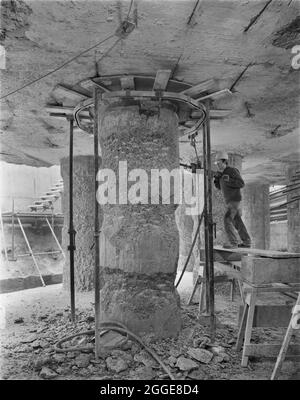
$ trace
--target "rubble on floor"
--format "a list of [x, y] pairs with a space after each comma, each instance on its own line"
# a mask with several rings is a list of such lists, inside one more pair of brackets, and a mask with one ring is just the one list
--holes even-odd
[[[151, 380], [170, 379], [165, 371], [140, 344], [116, 332], [108, 331], [101, 337], [102, 348], [100, 361], [96, 361], [93, 349], [80, 351], [56, 352], [54, 347], [58, 341], [67, 336], [94, 329], [93, 324], [92, 310], [78, 312], [76, 326], [71, 323], [69, 316], [69, 308], [61, 312], [55, 312], [37, 317], [34, 323], [30, 323], [22, 334], [9, 337], [3, 340], [2, 353], [2, 379], [53, 379], [57, 380], [84, 379], [119, 379], [123, 380], [132, 379], [136, 380], [143, 379]], [[155, 340], [151, 335], [143, 336], [144, 343], [158, 355], [176, 379], [197, 380], [220, 379], [247, 379], [268, 379], [273, 366], [273, 361], [265, 361], [261, 363], [256, 363], [254, 371], [249, 368], [242, 368], [240, 364], [240, 354], [235, 352], [234, 346], [237, 333], [237, 328], [222, 323], [218, 324], [215, 343], [211, 343], [209, 336], [209, 327], [204, 327], [197, 323], [197, 306], [183, 306], [183, 329], [178, 338]], [[94, 345], [94, 335], [84, 335], [73, 338], [67, 342], [63, 343], [62, 347]], [[265, 372], [264, 377], [259, 376], [263, 368]], [[22, 326], [17, 319], [14, 326]], [[259, 372], [255, 371], [257, 364]]]

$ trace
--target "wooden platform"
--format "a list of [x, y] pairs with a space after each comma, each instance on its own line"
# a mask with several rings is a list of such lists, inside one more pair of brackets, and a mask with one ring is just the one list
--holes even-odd
[[[239, 351], [243, 347], [242, 360], [242, 366], [247, 366], [249, 357], [277, 357], [280, 349], [280, 344], [270, 344], [268, 343], [256, 344], [251, 343], [252, 330], [257, 327], [261, 328], [268, 327], [284, 327], [288, 325], [292, 307], [285, 304], [257, 304], [258, 296], [262, 293], [274, 293], [292, 298], [300, 291], [300, 253], [292, 253], [272, 250], [268, 250], [249, 248], [237, 248], [227, 249], [220, 246], [214, 246], [214, 261], [221, 263], [222, 272], [235, 277], [239, 282], [243, 281], [242, 295], [243, 305], [240, 315], [239, 331], [236, 349]], [[288, 350], [287, 357], [299, 361], [300, 357], [299, 345], [290, 345]], [[201, 249], [201, 258], [204, 259], [205, 255], [204, 249]]]
[[300, 258], [300, 253], [293, 253], [280, 251], [272, 250], [268, 250], [249, 248], [239, 248], [227, 249], [220, 246], [214, 246], [214, 252], [218, 252], [230, 254], [247, 255], [254, 255], [262, 257], [275, 258]]
[[[64, 217], [63, 214], [54, 214], [47, 212], [42, 213], [34, 212], [15, 212], [14, 215], [16, 227], [18, 226], [17, 222], [17, 218], [20, 218], [23, 224], [33, 224], [37, 222], [38, 220], [43, 225], [47, 226], [46, 218], [51, 222], [53, 217], [54, 225], [57, 226], [62, 226]], [[3, 222], [7, 224], [11, 224], [12, 222], [12, 212], [3, 212], [2, 215]]]

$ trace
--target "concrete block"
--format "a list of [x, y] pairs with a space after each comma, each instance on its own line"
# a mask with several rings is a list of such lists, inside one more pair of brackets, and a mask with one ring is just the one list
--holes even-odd
[[250, 283], [255, 284], [282, 283], [300, 283], [300, 258], [290, 258], [280, 259], [261, 257], [243, 256], [241, 264], [241, 273], [242, 279]]
[[[293, 306], [285, 305], [256, 305], [255, 308], [253, 323], [253, 327], [287, 327], [290, 321]], [[241, 321], [244, 307], [242, 304], [239, 308], [238, 319], [238, 326], [240, 326]]]
[[[251, 357], [258, 357], [277, 358], [281, 348], [281, 344], [250, 344], [245, 346], [245, 356]], [[293, 360], [299, 362], [300, 358], [300, 348], [299, 344], [290, 344], [287, 351], [285, 358], [287, 360]]]
[[[4, 279], [0, 279], [0, 293], [7, 293], [22, 290], [29, 289], [42, 286], [42, 284], [39, 276], [35, 275], [31, 275], [26, 277], [20, 277]], [[58, 284], [62, 282], [62, 274], [49, 274], [47, 275], [43, 275], [43, 279], [46, 285], [46, 286], [54, 284]]]

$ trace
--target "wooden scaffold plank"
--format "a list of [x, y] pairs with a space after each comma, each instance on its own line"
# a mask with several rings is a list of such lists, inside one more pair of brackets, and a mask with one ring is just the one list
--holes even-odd
[[206, 92], [210, 90], [216, 90], [218, 85], [218, 81], [215, 79], [209, 79], [205, 81], [204, 81], [181, 92], [181, 94], [188, 96], [193, 98], [199, 96], [201, 93]]
[[134, 77], [132, 76], [125, 76], [120, 78], [121, 86], [123, 90], [134, 90], [135, 88], [135, 84]]
[[78, 91], [67, 87], [61, 84], [57, 84], [53, 91], [53, 95], [56, 96], [69, 98], [71, 100], [80, 101], [78, 100], [86, 99], [88, 96]]

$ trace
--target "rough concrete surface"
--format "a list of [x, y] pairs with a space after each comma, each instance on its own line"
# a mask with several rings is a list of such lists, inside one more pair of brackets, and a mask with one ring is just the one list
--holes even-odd
[[[73, 163], [73, 222], [76, 233], [75, 240], [76, 251], [74, 253], [75, 277], [75, 287], [77, 291], [86, 290], [92, 290], [94, 286], [94, 251], [92, 250], [94, 241], [94, 234], [93, 230], [94, 222], [94, 175], [94, 158], [91, 154], [84, 156], [75, 156]], [[64, 265], [64, 278], [63, 280], [65, 289], [68, 290], [70, 283], [70, 274], [69, 253], [67, 249], [69, 245], [69, 187], [69, 158], [65, 158], [61, 160], [61, 171], [64, 183], [65, 190], [62, 196], [62, 207], [64, 215], [64, 226], [62, 232], [62, 246], [67, 256]], [[100, 209], [99, 211], [100, 225], [102, 222], [102, 214]]]
[[270, 249], [272, 250], [276, 250], [287, 251], [287, 221], [281, 221], [277, 222], [274, 222], [270, 224]]
[[[249, 67], [234, 89], [233, 95], [214, 102], [214, 107], [233, 110], [229, 118], [212, 121], [211, 131], [213, 150], [224, 148], [244, 154], [244, 173], [247, 180], [285, 181], [283, 165], [299, 158], [299, 140], [298, 121], [299, 117], [298, 96], [299, 70], [291, 68], [292, 47], [299, 39], [298, 1], [274, 0], [246, 33], [244, 29], [265, 5], [265, 1], [232, 1], [202, 0], [188, 26], [187, 22], [194, 8], [194, 1], [149, 1], [140, 1], [136, 3], [137, 27], [128, 37], [117, 44], [109, 55], [100, 60], [96, 70], [95, 63], [114, 42], [113, 38], [42, 80], [1, 101], [1, 129], [2, 159], [14, 162], [38, 165], [58, 164], [60, 158], [67, 155], [68, 135], [68, 123], [49, 117], [45, 110], [45, 103], [53, 101], [50, 94], [57, 83], [74, 85], [81, 79], [97, 76], [97, 70], [102, 75], [121, 73], [142, 73], [154, 75], [158, 69], [172, 69], [181, 57], [173, 78], [194, 84], [210, 78], [218, 79], [220, 88], [230, 87], [245, 68]], [[118, 28], [120, 19], [124, 19], [129, 8], [129, 1], [31, 1], [14, 0], [1, 2], [2, 23], [1, 42], [6, 51], [6, 69], [1, 69], [1, 95], [4, 95], [49, 72], [84, 50], [106, 38]], [[76, 133], [75, 154], [89, 154], [92, 148], [92, 139], [80, 131]], [[182, 142], [180, 150], [181, 157], [186, 160], [190, 159], [193, 149], [188, 144]]]
[[[300, 163], [289, 166], [286, 172], [289, 185], [294, 185], [292, 188], [298, 189], [291, 192], [287, 193], [287, 201], [290, 204], [287, 204], [288, 234], [288, 251], [299, 252], [300, 250], [300, 203], [299, 199], [300, 193], [299, 185], [295, 184], [296, 173], [300, 171]], [[298, 201], [293, 200], [296, 198]]]
[[[101, 309], [106, 319], [123, 321], [133, 332], [154, 331], [159, 336], [175, 335], [181, 327], [179, 301], [174, 284], [175, 271], [177, 267], [179, 240], [175, 219], [176, 204], [162, 204], [163, 193], [161, 186], [158, 193], [159, 204], [121, 204], [120, 197], [116, 204], [106, 204], [102, 205], [103, 215], [103, 224], [101, 228], [102, 242], [100, 256], [105, 282], [102, 292]], [[149, 177], [148, 184], [133, 187], [140, 183], [133, 177], [128, 179], [128, 198], [133, 190], [141, 197], [146, 189], [145, 198], [146, 203], [152, 194], [150, 180], [152, 168], [166, 168], [169, 172], [178, 166], [178, 142], [173, 134], [177, 127], [177, 116], [172, 110], [162, 107], [160, 112], [150, 116], [140, 112], [137, 106], [118, 104], [107, 107], [100, 123], [100, 141], [102, 149], [102, 168], [108, 168], [116, 173], [116, 194], [123, 183], [119, 172], [119, 161], [127, 161], [128, 170], [139, 168], [145, 170]], [[170, 194], [175, 192], [171, 185]]]
[[247, 228], [252, 241], [252, 247], [260, 249], [269, 249], [270, 243], [270, 212], [269, 189], [269, 185], [265, 184], [260, 184], [247, 184], [243, 191], [243, 216], [244, 222]]

